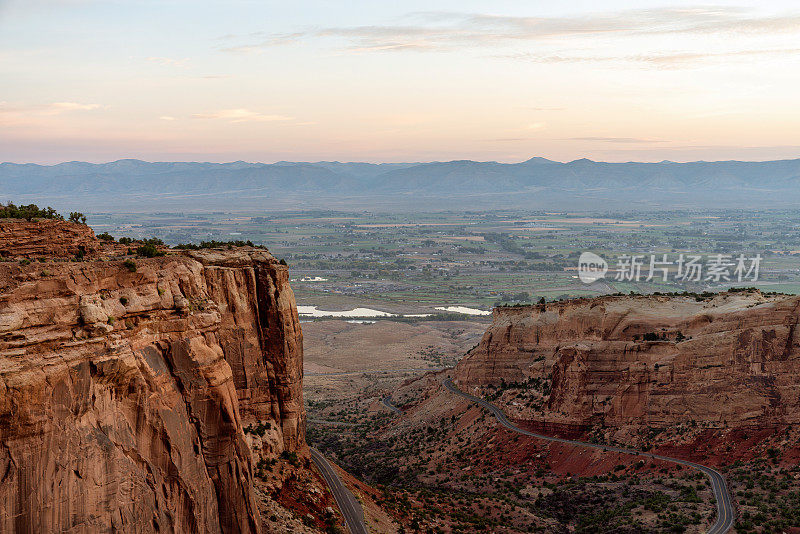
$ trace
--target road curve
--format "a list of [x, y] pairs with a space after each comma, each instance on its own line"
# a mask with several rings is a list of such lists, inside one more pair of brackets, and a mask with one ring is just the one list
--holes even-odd
[[364, 521], [364, 514], [361, 505], [355, 497], [346, 487], [339, 477], [335, 470], [328, 460], [318, 451], [313, 446], [310, 450], [312, 460], [322, 474], [323, 478], [330, 489], [339, 508], [345, 520], [347, 527], [352, 534], [368, 534], [369, 532]]
[[391, 403], [391, 395], [381, 398], [381, 404], [395, 413], [402, 414], [403, 412], [396, 406]]
[[665, 461], [682, 465], [699, 470], [707, 476], [711, 483], [717, 506], [717, 519], [708, 532], [708, 534], [720, 534], [727, 533], [733, 526], [735, 518], [732, 502], [725, 479], [721, 473], [710, 467], [684, 460], [612, 446], [552, 437], [523, 430], [510, 422], [500, 408], [480, 398], [460, 391], [449, 378], [443, 381], [443, 385], [450, 391], [467, 399], [479, 405], [493, 414], [500, 424], [512, 431], [532, 437], [548, 441], [575, 445], [597, 449], [607, 452], [616, 452]]

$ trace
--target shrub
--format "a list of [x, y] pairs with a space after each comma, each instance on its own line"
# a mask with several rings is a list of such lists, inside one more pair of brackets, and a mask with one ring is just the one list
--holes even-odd
[[118, 242], [123, 245], [127, 245], [132, 244], [134, 240], [132, 238], [126, 237], [122, 237], [120, 238], [119, 238]]
[[266, 431], [271, 429], [271, 425], [270, 422], [263, 422], [263, 424], [260, 420], [256, 426], [250, 424], [243, 429], [244, 433], [248, 433], [256, 435], [262, 437], [265, 435]]
[[176, 245], [172, 248], [184, 250], [195, 250], [217, 248], [224, 248], [241, 247], [245, 246], [257, 248], [266, 248], [262, 245], [255, 245], [251, 240], [244, 241], [240, 240], [230, 241], [220, 241], [212, 240], [210, 241], [202, 241], [198, 244], [190, 243]]
[[131, 259], [126, 259], [122, 264], [128, 271], [132, 272], [136, 272], [137, 268], [137, 265], [135, 261]]
[[107, 232], [103, 232], [103, 233], [97, 235], [96, 237], [102, 241], [113, 242], [115, 241], [115, 238]]
[[281, 458], [287, 460], [291, 465], [295, 466], [299, 465], [299, 461], [296, 452], [291, 452], [283, 451], [281, 454]]
[[136, 254], [144, 257], [151, 258], [165, 255], [165, 252], [161, 251], [152, 243], [148, 242], [141, 246], [136, 249]]
[[86, 224], [86, 217], [83, 213], [79, 212], [71, 212], [69, 215], [69, 220], [74, 223], [82, 224]]
[[16, 206], [10, 201], [7, 205], [0, 204], [0, 218], [16, 218], [30, 220], [34, 218], [41, 218], [63, 220], [63, 217], [50, 207], [40, 209], [36, 204]]

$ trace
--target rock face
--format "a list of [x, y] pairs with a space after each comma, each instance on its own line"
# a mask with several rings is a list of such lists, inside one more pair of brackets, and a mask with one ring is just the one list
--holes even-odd
[[92, 229], [86, 225], [77, 224], [61, 220], [45, 219], [30, 221], [14, 219], [0, 219], [0, 256], [9, 257], [24, 257], [28, 258], [41, 257], [72, 257], [78, 255], [93, 255], [100, 247], [100, 243], [96, 240]]
[[253, 465], [242, 422], [261, 420], [272, 429], [261, 441], [261, 449], [272, 454], [303, 447], [305, 425], [302, 398], [302, 336], [286, 268], [261, 249], [239, 249], [231, 251], [201, 251], [138, 261], [134, 273], [117, 261], [0, 264], [0, 532], [138, 532], [244, 533], [262, 530], [253, 490]]
[[[766, 297], [757, 291], [720, 294], [712, 299], [699, 301], [692, 297], [641, 296], [582, 299], [531, 307], [496, 308], [494, 320], [479, 346], [460, 362], [455, 373], [459, 383], [466, 386], [519, 382], [546, 384], [536, 418], [547, 424], [624, 426], [637, 425], [663, 427], [689, 421], [708, 422], [715, 426], [742, 427], [800, 423], [800, 298], [792, 296]], [[524, 410], [518, 410], [518, 417], [526, 417]]]

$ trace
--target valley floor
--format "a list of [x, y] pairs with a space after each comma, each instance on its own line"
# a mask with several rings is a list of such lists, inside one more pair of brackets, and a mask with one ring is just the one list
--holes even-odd
[[[427, 324], [422, 328], [403, 324], [353, 325], [336, 320], [304, 326], [307, 347], [306, 369], [356, 372], [345, 376], [307, 375], [308, 440], [352, 475], [350, 487], [357, 487], [390, 518], [373, 532], [705, 532], [715, 518], [715, 501], [706, 477], [695, 471], [660, 462], [543, 441], [513, 433], [499, 426], [493, 417], [441, 388], [442, 372], [406, 372], [372, 375], [355, 371], [366, 355], [382, 346], [392, 347], [391, 335], [428, 351], [404, 351], [402, 344], [366, 367], [385, 370], [420, 365], [418, 357], [431, 365], [455, 361], [472, 343], [484, 325]], [[693, 443], [706, 442], [705, 447], [697, 446], [694, 454], [723, 467], [738, 512], [737, 532], [787, 532], [800, 523], [800, 466], [800, 431], [789, 428], [778, 434], [725, 434], [726, 445], [718, 455], [711, 454], [715, 437], [722, 441], [713, 429], [683, 427], [638, 435], [589, 433], [582, 438], [675, 452], [675, 442], [684, 443], [677, 451], [685, 453]], [[509, 384], [505, 390], [487, 389], [482, 394], [511, 409], [524, 391]], [[380, 401], [392, 393], [391, 401], [403, 413], [397, 414]], [[426, 336], [445, 341], [431, 349]], [[425, 355], [437, 353], [436, 362]]]

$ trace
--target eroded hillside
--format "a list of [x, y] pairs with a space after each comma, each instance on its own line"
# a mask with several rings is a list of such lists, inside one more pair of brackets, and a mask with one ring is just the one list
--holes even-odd
[[539, 306], [496, 308], [493, 322], [478, 346], [459, 363], [454, 376], [465, 387], [525, 384], [527, 393], [508, 408], [512, 417], [586, 428], [592, 425], [615, 427], [636, 426], [668, 427], [693, 421], [717, 428], [776, 427], [800, 422], [800, 336], [798, 329], [800, 298], [793, 296], [768, 296], [756, 291], [740, 291], [705, 297], [687, 296], [607, 297], [566, 301]]

